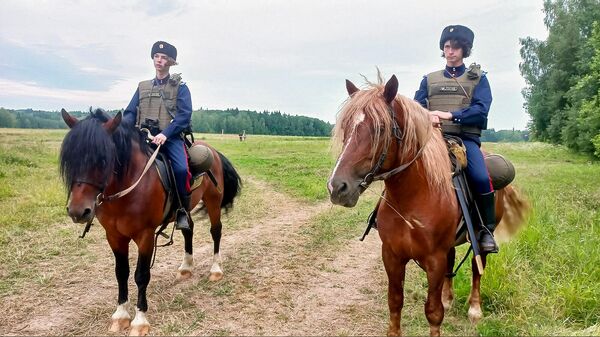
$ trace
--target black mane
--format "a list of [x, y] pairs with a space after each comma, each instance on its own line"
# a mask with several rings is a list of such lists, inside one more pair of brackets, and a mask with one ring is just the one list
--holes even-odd
[[120, 124], [111, 137], [101, 125], [111, 118], [103, 109], [97, 109], [87, 117], [79, 122], [68, 132], [63, 141], [60, 153], [60, 173], [68, 190], [77, 179], [85, 179], [92, 171], [99, 170], [106, 181], [94, 182], [104, 185], [114, 172], [119, 182], [126, 173], [131, 159], [132, 141], [139, 143], [142, 151], [147, 154], [148, 147], [141, 134], [132, 124], [124, 121]]

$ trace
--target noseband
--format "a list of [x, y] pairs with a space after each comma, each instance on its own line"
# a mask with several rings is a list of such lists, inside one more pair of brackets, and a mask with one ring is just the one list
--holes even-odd
[[[404, 170], [414, 163], [420, 156], [426, 145], [423, 145], [412, 160], [387, 172], [379, 174], [378, 173], [385, 161], [389, 147], [389, 143], [386, 143], [377, 163], [371, 170], [362, 180], [358, 185], [365, 191], [373, 181], [384, 180]], [[389, 112], [393, 122], [392, 130], [392, 134], [399, 146], [403, 140], [404, 135], [398, 125], [391, 102], [388, 106], [388, 112]]]

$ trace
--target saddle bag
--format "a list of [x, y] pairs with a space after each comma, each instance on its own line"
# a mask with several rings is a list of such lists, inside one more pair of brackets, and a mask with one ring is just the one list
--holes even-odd
[[189, 162], [191, 171], [193, 175], [196, 175], [208, 171], [211, 167], [214, 160], [213, 154], [211, 150], [206, 146], [199, 144], [195, 144], [188, 149], [188, 153], [190, 158]]
[[501, 155], [497, 154], [486, 154], [484, 158], [492, 183], [494, 190], [499, 190], [505, 187], [513, 181], [515, 177], [515, 169], [512, 163], [505, 158]]

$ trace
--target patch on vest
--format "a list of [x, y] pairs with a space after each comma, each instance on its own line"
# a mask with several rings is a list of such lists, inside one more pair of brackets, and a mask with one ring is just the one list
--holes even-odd
[[440, 93], [441, 92], [456, 92], [458, 91], [458, 87], [452, 86], [443, 86], [439, 88]]

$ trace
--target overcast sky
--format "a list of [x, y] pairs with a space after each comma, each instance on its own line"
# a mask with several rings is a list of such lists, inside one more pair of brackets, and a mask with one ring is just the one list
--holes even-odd
[[438, 46], [441, 29], [450, 24], [465, 24], [475, 32], [473, 54], [465, 63], [478, 62], [487, 72], [494, 100], [490, 112], [488, 127], [497, 129], [525, 129], [528, 119], [521, 94], [524, 82], [519, 73], [519, 38], [530, 36], [545, 40], [547, 33], [543, 25], [542, 0], [367, 1], [349, 0], [322, 1], [298, 0], [127, 1], [3, 0], [0, 15], [0, 106], [7, 108], [29, 108], [56, 111], [63, 107], [69, 110], [86, 110], [90, 106], [114, 109], [126, 108], [139, 81], [155, 77], [149, 50], [156, 40], [168, 41], [177, 47], [179, 65], [171, 68], [171, 72], [181, 72], [190, 89], [194, 108], [267, 110], [316, 117], [333, 123], [346, 94], [344, 80], [349, 79], [359, 86], [365, 85], [360, 73], [375, 81], [377, 65], [386, 77], [396, 74], [400, 82], [399, 93], [412, 98], [424, 74], [445, 66]]

